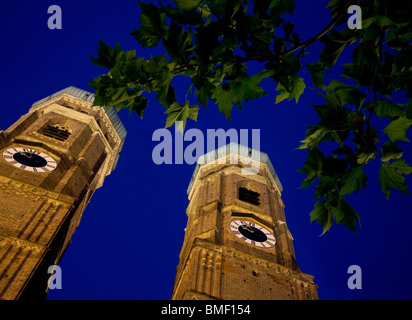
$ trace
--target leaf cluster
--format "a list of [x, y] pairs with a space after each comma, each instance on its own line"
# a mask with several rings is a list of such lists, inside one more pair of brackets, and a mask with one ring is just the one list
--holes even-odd
[[[395, 1], [389, 5], [387, 1], [357, 1], [362, 9], [362, 29], [356, 30], [343, 29], [339, 31], [333, 29], [320, 40], [325, 44], [319, 55], [319, 60], [307, 66], [314, 86], [325, 99], [325, 104], [313, 106], [319, 117], [318, 124], [309, 127], [298, 149], [309, 149], [307, 160], [299, 171], [307, 175], [301, 187], [306, 188], [316, 180], [314, 196], [320, 198], [311, 214], [311, 221], [317, 220], [325, 232], [335, 223], [339, 223], [356, 232], [356, 223], [359, 223], [359, 214], [347, 202], [346, 197], [353, 193], [357, 194], [360, 190], [365, 188], [367, 180], [363, 167], [375, 159], [380, 160], [379, 183], [388, 201], [391, 188], [409, 194], [404, 175], [412, 174], [412, 169], [404, 160], [400, 160], [403, 154], [402, 142], [408, 142], [407, 132], [412, 123], [411, 116], [411, 105], [412, 57], [411, 52], [412, 26], [408, 18], [411, 7], [409, 3]], [[353, 47], [351, 61], [343, 64], [342, 81], [332, 80], [327, 86], [324, 80], [330, 69], [335, 66], [343, 50], [349, 46]], [[345, 1], [332, 0], [329, 4], [331, 15], [339, 23], [338, 15], [345, 10]], [[335, 143], [337, 147], [328, 153], [319, 151], [322, 143]], [[405, 103], [395, 103], [391, 101], [394, 94], [403, 93]], [[376, 128], [383, 125], [384, 129], [379, 132]]]
[[[280, 94], [276, 101], [279, 102], [287, 98], [298, 101], [305, 88], [304, 80], [295, 74], [299, 71], [299, 60], [293, 55], [283, 55], [291, 44], [299, 41], [297, 34], [293, 32], [294, 25], [286, 22], [280, 17], [286, 13], [292, 14], [295, 7], [294, 1], [287, 0], [255, 1], [232, 0], [194, 1], [175, 0], [170, 5], [139, 2], [141, 10], [140, 27], [131, 33], [142, 46], [152, 48], [161, 44], [166, 51], [165, 55], [152, 57], [148, 60], [136, 57], [135, 51], [122, 51], [119, 44], [113, 48], [99, 40], [98, 57], [91, 57], [93, 63], [111, 70], [106, 74], [94, 79], [88, 84], [97, 91], [95, 104], [114, 106], [117, 110], [128, 108], [130, 112], [136, 111], [141, 117], [148, 103], [145, 93], [156, 92], [156, 99], [165, 107], [168, 117], [165, 122], [169, 125], [175, 123], [168, 109], [179, 104], [186, 105], [189, 101], [187, 93], [183, 103], [179, 103], [172, 83], [175, 76], [184, 76], [192, 78], [188, 93], [194, 87], [194, 97], [205, 109], [211, 101], [230, 120], [232, 108], [236, 105], [241, 110], [243, 102], [267, 95], [259, 83], [265, 78], [271, 78], [278, 82], [278, 90]], [[248, 74], [248, 61], [258, 61], [267, 65], [263, 70], [255, 74]], [[285, 35], [275, 35], [275, 28], [280, 28]], [[285, 47], [283, 37], [287, 38], [289, 44]], [[191, 110], [198, 110], [196, 103]]]
[[[308, 149], [308, 157], [299, 171], [307, 175], [300, 187], [307, 188], [315, 183], [314, 196], [318, 199], [310, 216], [312, 221], [316, 220], [326, 233], [334, 223], [341, 224], [354, 232], [360, 220], [358, 212], [348, 203], [349, 195], [356, 194], [366, 187], [367, 179], [364, 167], [373, 161], [380, 161], [379, 183], [385, 196], [389, 199], [390, 190], [395, 189], [408, 194], [404, 176], [412, 173], [411, 167], [402, 159], [404, 144], [408, 142], [407, 132], [412, 123], [412, 24], [409, 16], [412, 8], [410, 1], [392, 0], [389, 5], [388, 0], [331, 0], [325, 10], [330, 10], [331, 22], [308, 40], [301, 41], [290, 18], [295, 10], [295, 0], [176, 0], [165, 3], [139, 2], [141, 12], [139, 28], [131, 33], [141, 46], [152, 48], [161, 45], [166, 53], [147, 59], [136, 57], [136, 51], [122, 51], [119, 44], [113, 48], [100, 40], [96, 57], [90, 57], [94, 63], [110, 70], [89, 83], [96, 91], [95, 105], [114, 106], [117, 110], [128, 109], [142, 117], [148, 105], [147, 93], [156, 92], [155, 98], [165, 107], [166, 127], [172, 126], [177, 121], [197, 120], [199, 104], [206, 109], [212, 103], [230, 121], [233, 105], [242, 108], [243, 103], [267, 95], [260, 82], [267, 77], [275, 82], [277, 94], [274, 103], [282, 103], [293, 100], [297, 103], [307, 87], [311, 85], [324, 98], [324, 104], [312, 106], [319, 119], [317, 123], [310, 125], [298, 149]], [[362, 8], [362, 29], [352, 30], [345, 28], [348, 7], [355, 4]], [[184, 97], [177, 97], [173, 82], [175, 76], [190, 77], [190, 85]], [[315, 62], [305, 64], [305, 56], [315, 42], [320, 42], [324, 45]], [[329, 79], [330, 71], [343, 66], [339, 79]], [[248, 67], [250, 62], [258, 63], [262, 70], [251, 74]], [[351, 60], [341, 61], [344, 50], [350, 50]], [[402, 98], [403, 103], [392, 102], [395, 95]]]

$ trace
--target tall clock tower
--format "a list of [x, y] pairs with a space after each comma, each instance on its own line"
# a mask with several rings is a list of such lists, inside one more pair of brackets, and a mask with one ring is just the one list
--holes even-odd
[[300, 271], [296, 261], [293, 245], [293, 239], [286, 222], [283, 203], [281, 198], [282, 186], [270, 161], [266, 154], [237, 144], [229, 144], [201, 157], [197, 165], [188, 189], [189, 203], [187, 210], [188, 219], [184, 242], [180, 255], [180, 260], [177, 271], [172, 299], [181, 300], [191, 299], [256, 300], [318, 299], [317, 286], [313, 281], [314, 277]]
[[33, 104], [28, 113], [22, 117], [8, 129], [0, 132], [0, 300], [23, 299], [44, 299], [47, 293], [50, 265], [57, 265], [70, 242], [71, 238], [94, 191], [102, 185], [106, 176], [114, 170], [126, 135], [126, 131], [114, 110], [105, 111], [102, 107], [92, 107], [94, 95], [74, 87], [69, 87]]

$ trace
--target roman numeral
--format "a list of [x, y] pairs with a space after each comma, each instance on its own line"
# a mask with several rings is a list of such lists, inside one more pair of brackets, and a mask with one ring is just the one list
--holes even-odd
[[26, 165], [22, 165], [21, 164], [20, 169], [25, 169], [26, 167]]

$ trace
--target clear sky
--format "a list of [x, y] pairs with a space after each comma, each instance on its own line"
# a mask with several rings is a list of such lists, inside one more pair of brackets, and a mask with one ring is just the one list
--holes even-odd
[[[294, 150], [304, 138], [307, 124], [315, 124], [317, 117], [310, 104], [322, 104], [322, 98], [308, 87], [298, 103], [285, 101], [274, 105], [276, 83], [265, 79], [262, 84], [269, 95], [243, 105], [242, 112], [234, 106], [230, 123], [211, 102], [206, 110], [200, 109], [197, 123], [189, 120], [186, 128], [213, 129], [261, 129], [261, 151], [267, 153], [284, 187], [282, 198], [285, 204], [286, 221], [293, 236], [297, 261], [302, 272], [314, 275], [320, 299], [412, 299], [412, 282], [410, 246], [412, 242], [412, 197], [391, 190], [391, 200], [387, 201], [378, 184], [379, 161], [375, 159], [366, 172], [368, 178], [367, 189], [349, 197], [349, 203], [359, 211], [362, 227], [355, 233], [335, 224], [324, 236], [320, 225], [310, 222], [309, 214], [316, 200], [312, 195], [313, 189], [298, 189], [305, 175], [295, 171], [302, 166], [306, 156], [306, 150]], [[152, 102], [141, 120], [137, 115], [123, 111], [119, 114], [128, 132], [125, 145], [116, 169], [106, 180], [102, 188], [97, 190], [91, 200], [60, 264], [62, 271], [62, 290], [50, 290], [48, 299], [170, 299], [186, 225], [187, 189], [195, 165], [182, 164], [156, 165], [152, 159], [152, 150], [159, 143], [151, 140], [154, 130], [163, 127], [167, 116], [158, 102]], [[137, 28], [140, 11], [137, 1], [133, 0], [43, 1], [7, 1], [2, 3], [0, 13], [1, 67], [0, 80], [2, 96], [0, 107], [0, 129], [5, 130], [29, 109], [32, 103], [69, 86], [73, 86], [93, 92], [86, 84], [105, 70], [92, 64], [88, 55], [96, 56], [99, 38], [114, 47], [119, 41], [124, 50], [136, 49], [138, 56], [147, 58], [162, 52], [161, 47], [151, 50], [143, 49], [129, 33]], [[310, 1], [298, 0], [293, 19], [301, 39], [306, 40], [329, 23], [328, 9], [324, 9], [328, 1]], [[54, 3], [62, 8], [62, 30], [49, 30], [47, 9]], [[359, 265], [362, 271], [362, 290], [350, 290], [347, 285], [348, 269], [352, 265]], [[188, 80], [181, 77], [175, 84], [178, 94], [185, 94]], [[412, 149], [409, 143], [402, 144], [405, 158], [412, 165]], [[316, 54], [307, 57], [307, 64], [316, 59]], [[319, 52], [320, 45], [314, 45], [312, 52]], [[311, 86], [311, 80], [306, 72], [307, 87]], [[407, 185], [412, 189], [411, 177], [407, 177]], [[337, 63], [344, 62], [345, 55]]]

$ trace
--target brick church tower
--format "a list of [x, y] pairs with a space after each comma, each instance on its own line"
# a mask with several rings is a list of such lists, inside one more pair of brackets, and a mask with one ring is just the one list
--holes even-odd
[[187, 210], [188, 219], [184, 242], [180, 255], [180, 260], [177, 270], [172, 298], [177, 300], [196, 299], [255, 300], [318, 299], [317, 286], [313, 281], [313, 277], [300, 271], [295, 258], [292, 236], [286, 224], [283, 202], [281, 198], [282, 186], [267, 155], [261, 152], [235, 144], [229, 144], [205, 155], [198, 162], [188, 189], [189, 203]]
[[5, 131], [0, 131], [0, 300], [23, 299], [44, 299], [47, 294], [48, 268], [52, 265], [57, 265], [70, 242], [71, 238], [94, 191], [102, 185], [106, 176], [114, 170], [126, 135], [126, 131], [114, 110], [105, 111], [102, 107], [91, 107], [94, 98], [93, 94], [74, 87], [70, 87], [32, 104], [30, 111]]

